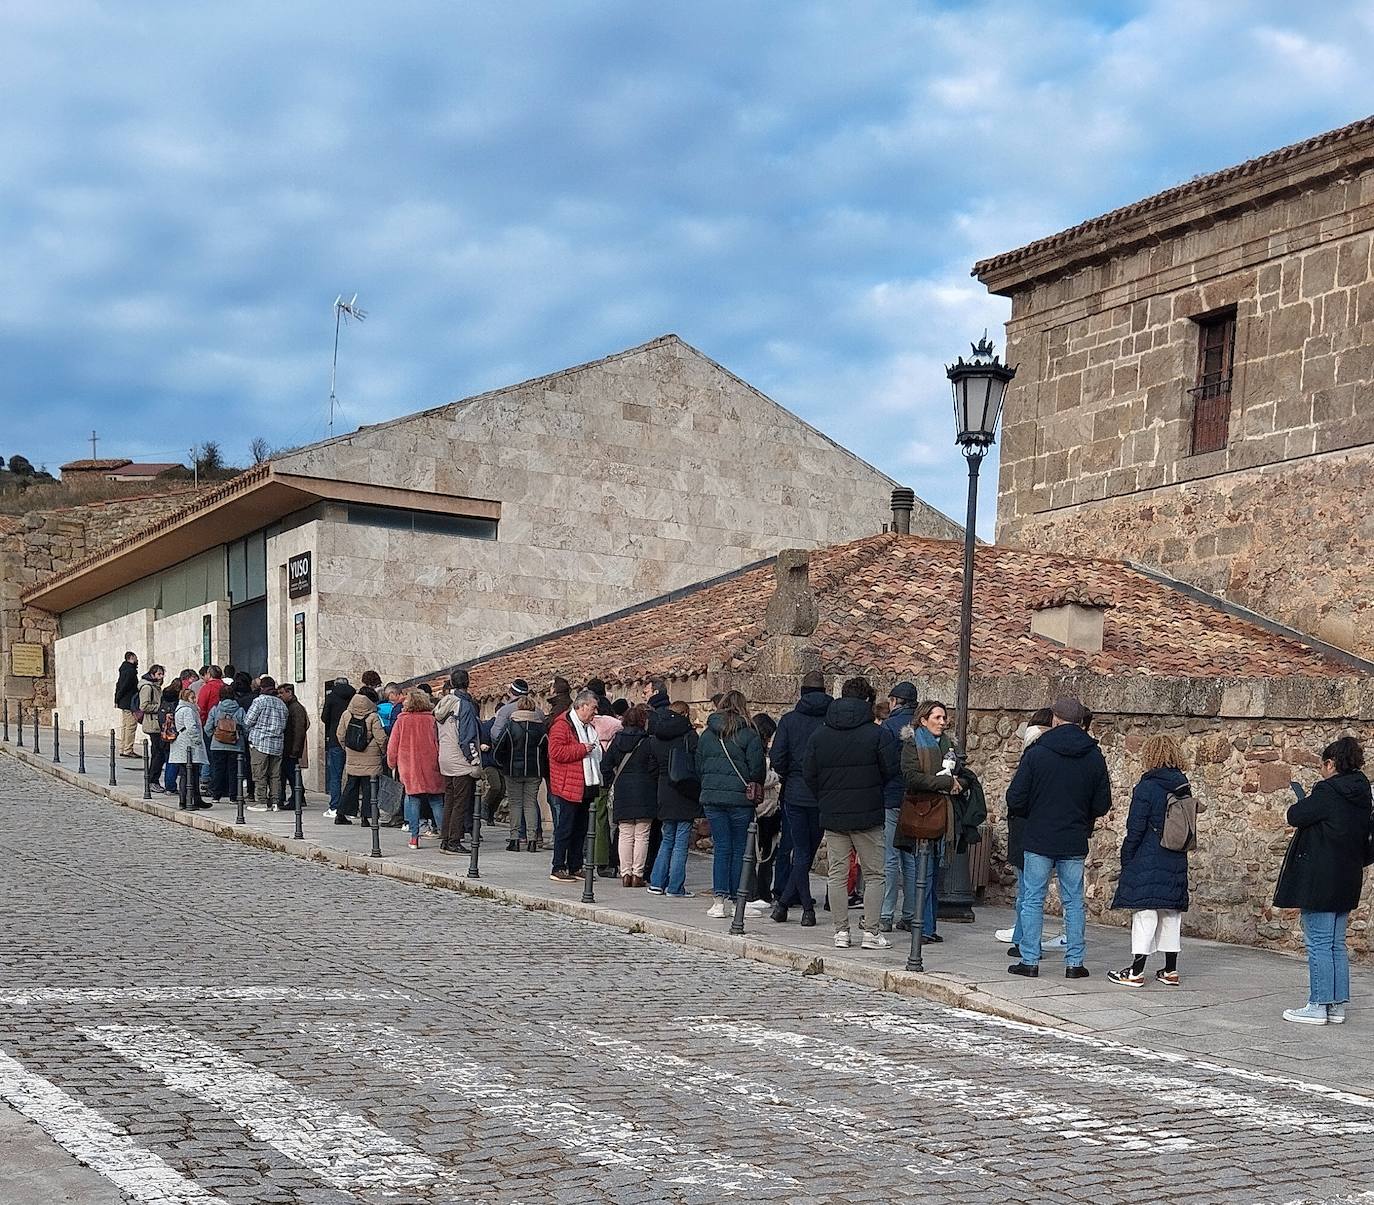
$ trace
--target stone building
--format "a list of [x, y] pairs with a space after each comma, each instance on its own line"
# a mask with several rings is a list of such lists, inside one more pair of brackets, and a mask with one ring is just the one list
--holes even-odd
[[[302, 698], [314, 702], [326, 680], [372, 668], [397, 679], [713, 577], [792, 545], [821, 546], [876, 531], [893, 484], [888, 478], [673, 335], [602, 360], [371, 427], [275, 458], [219, 487], [189, 507], [27, 589], [23, 601], [61, 618], [55, 650], [57, 703], [64, 722], [110, 723], [113, 673], [125, 648], [176, 669], [224, 661], [296, 683]], [[917, 500], [911, 518], [916, 530], [945, 535], [959, 531], [953, 522]]]
[[[1094, 838], [1087, 866], [1089, 916], [1107, 920], [1132, 785], [1141, 773], [1135, 757], [1148, 734], [1164, 729], [1182, 740], [1196, 791], [1206, 806], [1198, 851], [1192, 856], [1193, 904], [1184, 927], [1195, 935], [1292, 950], [1302, 946], [1295, 914], [1276, 912], [1269, 903], [1289, 833], [1283, 817], [1293, 799], [1289, 780], [1315, 781], [1320, 748], [1346, 730], [1367, 741], [1374, 736], [1374, 665], [1271, 623], [1260, 624], [1223, 600], [1178, 588], [1113, 559], [1077, 557], [1000, 547], [977, 549], [969, 760], [985, 784], [990, 813], [986, 864], [992, 894], [1006, 901], [1012, 874], [1005, 865], [1004, 793], [1022, 750], [1021, 731], [1030, 712], [1064, 693], [1078, 695], [1095, 713], [1093, 732], [1101, 742], [1113, 777], [1114, 808]], [[813, 667], [825, 672], [834, 692], [844, 677], [863, 673], [883, 692], [900, 679], [914, 680], [923, 698], [955, 699], [962, 542], [886, 533], [812, 551], [790, 551], [721, 580], [501, 651], [469, 665], [473, 693], [486, 709], [495, 708], [512, 677], [523, 677], [544, 692], [555, 673], [575, 683], [602, 676], [612, 693], [636, 698], [650, 676], [667, 676], [671, 696], [690, 703], [699, 722], [715, 692], [741, 688], [755, 709], [777, 714], [795, 704], [800, 675]], [[1352, 920], [1352, 950], [1373, 955], [1367, 902]], [[441, 688], [447, 673], [429, 679]]]
[[1128, 557], [1353, 651], [1374, 657], [1374, 516], [1363, 500], [1374, 480], [1374, 267], [1374, 117], [1174, 188], [978, 264], [972, 271], [993, 292], [1012, 299], [1006, 358], [1020, 369], [1006, 399], [999, 490], [997, 540], [1059, 551], [1098, 550]]

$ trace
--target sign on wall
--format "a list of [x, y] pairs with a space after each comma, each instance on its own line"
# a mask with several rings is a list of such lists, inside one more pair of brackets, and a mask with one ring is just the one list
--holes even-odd
[[297, 612], [294, 616], [294, 683], [304, 683], [306, 677], [305, 660], [305, 628], [306, 616], [304, 612]]
[[202, 617], [202, 654], [201, 665], [207, 665], [212, 664], [212, 616], [207, 614]]
[[44, 648], [41, 644], [27, 643], [11, 644], [11, 674], [18, 677], [40, 678], [44, 676], [45, 668]]
[[312, 591], [312, 553], [308, 551], [288, 558], [288, 598], [308, 597]]

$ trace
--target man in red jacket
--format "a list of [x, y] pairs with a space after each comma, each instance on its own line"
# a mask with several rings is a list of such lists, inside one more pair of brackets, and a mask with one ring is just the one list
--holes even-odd
[[548, 737], [549, 781], [555, 816], [555, 828], [551, 880], [557, 882], [576, 882], [582, 870], [589, 814], [588, 805], [603, 782], [600, 764], [602, 750], [593, 721], [599, 707], [596, 693], [584, 689], [574, 698], [572, 708], [550, 722]]

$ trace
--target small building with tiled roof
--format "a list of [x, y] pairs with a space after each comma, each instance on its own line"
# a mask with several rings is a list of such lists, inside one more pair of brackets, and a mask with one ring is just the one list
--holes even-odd
[[183, 467], [179, 462], [135, 462], [128, 458], [108, 458], [96, 459], [89, 458], [72, 461], [60, 466], [60, 472], [63, 480], [87, 480], [96, 479], [120, 482], [135, 482], [149, 480], [167, 471]]
[[[1134, 756], [1149, 733], [1168, 730], [1182, 740], [1206, 813], [1194, 867], [1193, 933], [1250, 943], [1296, 945], [1294, 920], [1268, 906], [1288, 830], [1284, 822], [1291, 779], [1313, 780], [1322, 746], [1346, 731], [1374, 739], [1374, 664], [1174, 580], [1122, 560], [988, 546], [976, 549], [969, 758], [986, 785], [991, 812], [988, 865], [994, 892], [1007, 879], [1002, 795], [1021, 752], [1021, 730], [1029, 713], [1063, 694], [1077, 695], [1095, 714], [1094, 727], [1113, 772], [1115, 808], [1095, 837], [1089, 861], [1089, 904], [1095, 917], [1107, 912], [1130, 791], [1140, 772]], [[777, 715], [794, 704], [801, 673], [819, 667], [836, 689], [843, 678], [863, 673], [884, 693], [896, 680], [912, 680], [923, 697], [954, 701], [963, 543], [888, 533], [808, 552], [789, 552], [712, 581], [467, 663], [472, 694], [490, 711], [514, 677], [546, 692], [555, 673], [577, 684], [599, 676], [613, 693], [636, 699], [649, 677], [667, 677], [670, 693], [704, 715], [715, 692], [742, 688], [755, 708]], [[1068, 607], [1097, 615], [1096, 647], [1077, 647], [1038, 633], [1037, 616]], [[776, 591], [810, 594], [806, 606], [770, 607]], [[789, 631], [788, 613], [811, 618]], [[442, 690], [448, 670], [428, 679]]]

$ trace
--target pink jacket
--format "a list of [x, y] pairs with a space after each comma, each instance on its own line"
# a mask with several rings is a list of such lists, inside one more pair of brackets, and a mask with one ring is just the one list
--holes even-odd
[[407, 795], [442, 794], [445, 788], [444, 779], [439, 768], [439, 753], [436, 722], [431, 712], [401, 712], [394, 722], [386, 748], [387, 765], [399, 770], [399, 776]]
[[593, 717], [592, 722], [600, 740], [603, 752], [607, 750], [612, 739], [623, 726], [622, 721], [617, 717], [598, 714]]

